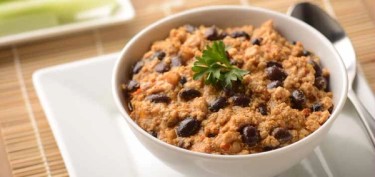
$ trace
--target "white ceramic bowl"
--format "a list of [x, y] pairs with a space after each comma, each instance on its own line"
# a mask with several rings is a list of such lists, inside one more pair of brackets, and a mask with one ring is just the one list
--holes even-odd
[[[305, 157], [317, 147], [321, 141], [327, 134], [333, 123], [337, 117], [345, 102], [347, 93], [347, 80], [346, 71], [340, 58], [331, 44], [326, 38], [314, 29], [302, 22], [283, 14], [264, 9], [251, 7], [225, 6], [212, 6], [187, 11], [170, 16], [156, 22], [144, 29], [129, 41], [121, 53], [120, 57], [116, 63], [113, 75], [113, 92], [117, 107], [138, 139], [146, 148], [167, 165], [176, 170], [184, 174], [195, 176], [206, 176], [210, 174], [217, 176], [241, 176], [254, 177], [273, 176], [293, 166]], [[294, 40], [302, 42], [305, 48], [313, 52], [321, 58], [322, 65], [330, 70], [330, 86], [333, 93], [334, 109], [330, 118], [316, 131], [307, 137], [295, 143], [285, 147], [267, 152], [247, 155], [216, 155], [194, 152], [170, 145], [151, 136], [137, 125], [130, 117], [125, 108], [125, 102], [122, 90], [120, 88], [121, 83], [127, 83], [132, 66], [137, 60], [141, 59], [144, 53], [148, 51], [152, 42], [166, 38], [171, 29], [185, 24], [202, 25], [215, 25], [219, 27], [231, 27], [243, 25], [253, 25], [257, 26], [270, 19], [272, 19], [277, 30], [290, 41]]]

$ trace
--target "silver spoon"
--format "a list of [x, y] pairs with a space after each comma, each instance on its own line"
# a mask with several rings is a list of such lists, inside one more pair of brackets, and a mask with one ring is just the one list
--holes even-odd
[[319, 31], [332, 42], [333, 45], [343, 60], [347, 70], [349, 82], [348, 97], [351, 101], [356, 109], [361, 119], [374, 146], [375, 146], [375, 120], [370, 114], [363, 106], [360, 102], [358, 98], [353, 90], [352, 85], [354, 79], [356, 75], [356, 55], [352, 44], [350, 40], [347, 36], [345, 32], [338, 22], [330, 16], [323, 10], [317, 6], [307, 2], [303, 2], [297, 4], [293, 6], [288, 10], [287, 14], [305, 22]]

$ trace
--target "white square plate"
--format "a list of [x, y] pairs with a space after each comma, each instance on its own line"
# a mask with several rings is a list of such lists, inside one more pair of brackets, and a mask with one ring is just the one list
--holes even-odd
[[[146, 150], [138, 141], [129, 129], [125, 121], [117, 110], [113, 102], [111, 90], [111, 78], [112, 70], [118, 54], [113, 54], [39, 70], [33, 76], [33, 81], [38, 95], [60, 149], [69, 174], [73, 177], [137, 177], [172, 176], [176, 177], [184, 175], [174, 171], [166, 166]], [[292, 168], [280, 175], [280, 177], [355, 177], [375, 177], [375, 153], [350, 102], [347, 102], [340, 116], [336, 121], [324, 142], [309, 156]]]
[[39, 39], [53, 36], [65, 34], [66, 33], [80, 31], [88, 29], [92, 29], [101, 27], [109, 25], [113, 25], [125, 22], [130, 20], [134, 18], [135, 13], [132, 5], [130, 0], [117, 0], [119, 6], [113, 14], [107, 17], [96, 19], [92, 19], [65, 24], [47, 28], [43, 28], [27, 32], [9, 35], [0, 37], [0, 46], [19, 43], [22, 42]]

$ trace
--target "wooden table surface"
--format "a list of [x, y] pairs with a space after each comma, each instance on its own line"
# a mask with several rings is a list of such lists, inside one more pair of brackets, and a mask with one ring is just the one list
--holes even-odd
[[[69, 62], [113, 52], [119, 51], [131, 37], [147, 25], [155, 21], [171, 14], [196, 7], [219, 4], [227, 4], [264, 7], [281, 12], [286, 12], [287, 8], [297, 1], [293, 0], [279, 0], [275, 1], [265, 0], [133, 0], [133, 4], [136, 10], [136, 16], [134, 20], [125, 24], [97, 29], [51, 38], [14, 45], [0, 48], [0, 177], [50, 176], [59, 177], [68, 176], [66, 169], [55, 140], [35, 92], [31, 79], [32, 74], [35, 70], [49, 66]], [[346, 30], [353, 42], [357, 52], [358, 60], [373, 90], [375, 89], [375, 0], [312, 0], [330, 14], [336, 17]]]

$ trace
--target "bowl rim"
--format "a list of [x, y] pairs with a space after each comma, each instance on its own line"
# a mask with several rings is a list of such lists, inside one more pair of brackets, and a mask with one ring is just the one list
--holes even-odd
[[[196, 8], [177, 13], [163, 18], [149, 25], [134, 36], [125, 46], [121, 51], [119, 56], [115, 64], [113, 73], [112, 74], [112, 92], [117, 109], [118, 109], [127, 122], [141, 134], [149, 139], [153, 142], [179, 153], [203, 158], [224, 159], [236, 159], [253, 158], [270, 156], [297, 149], [304, 144], [308, 144], [311, 139], [319, 135], [321, 131], [329, 126], [335, 121], [344, 105], [347, 98], [348, 87], [348, 83], [346, 70], [342, 60], [336, 50], [328, 39], [315, 29], [307, 24], [286, 14], [263, 8], [251, 6], [225, 5], [216, 5], [212, 6], [208, 6]], [[328, 120], [320, 127], [315, 131], [302, 139], [289, 145], [269, 151], [251, 154], [235, 155], [228, 155], [212, 154], [188, 150], [174, 146], [154, 137], [141, 128], [129, 115], [121, 103], [118, 89], [122, 83], [119, 82], [120, 74], [120, 66], [123, 62], [126, 52], [138, 39], [149, 31], [158, 26], [168, 22], [168, 21], [190, 15], [195, 13], [207, 11], [219, 11], [222, 10], [247, 10], [274, 16], [278, 16], [294, 23], [297, 23], [307, 30], [311, 31], [321, 42], [326, 44], [329, 47], [338, 63], [337, 69], [342, 77], [342, 81], [343, 89], [342, 94], [338, 96], [339, 100]]]

